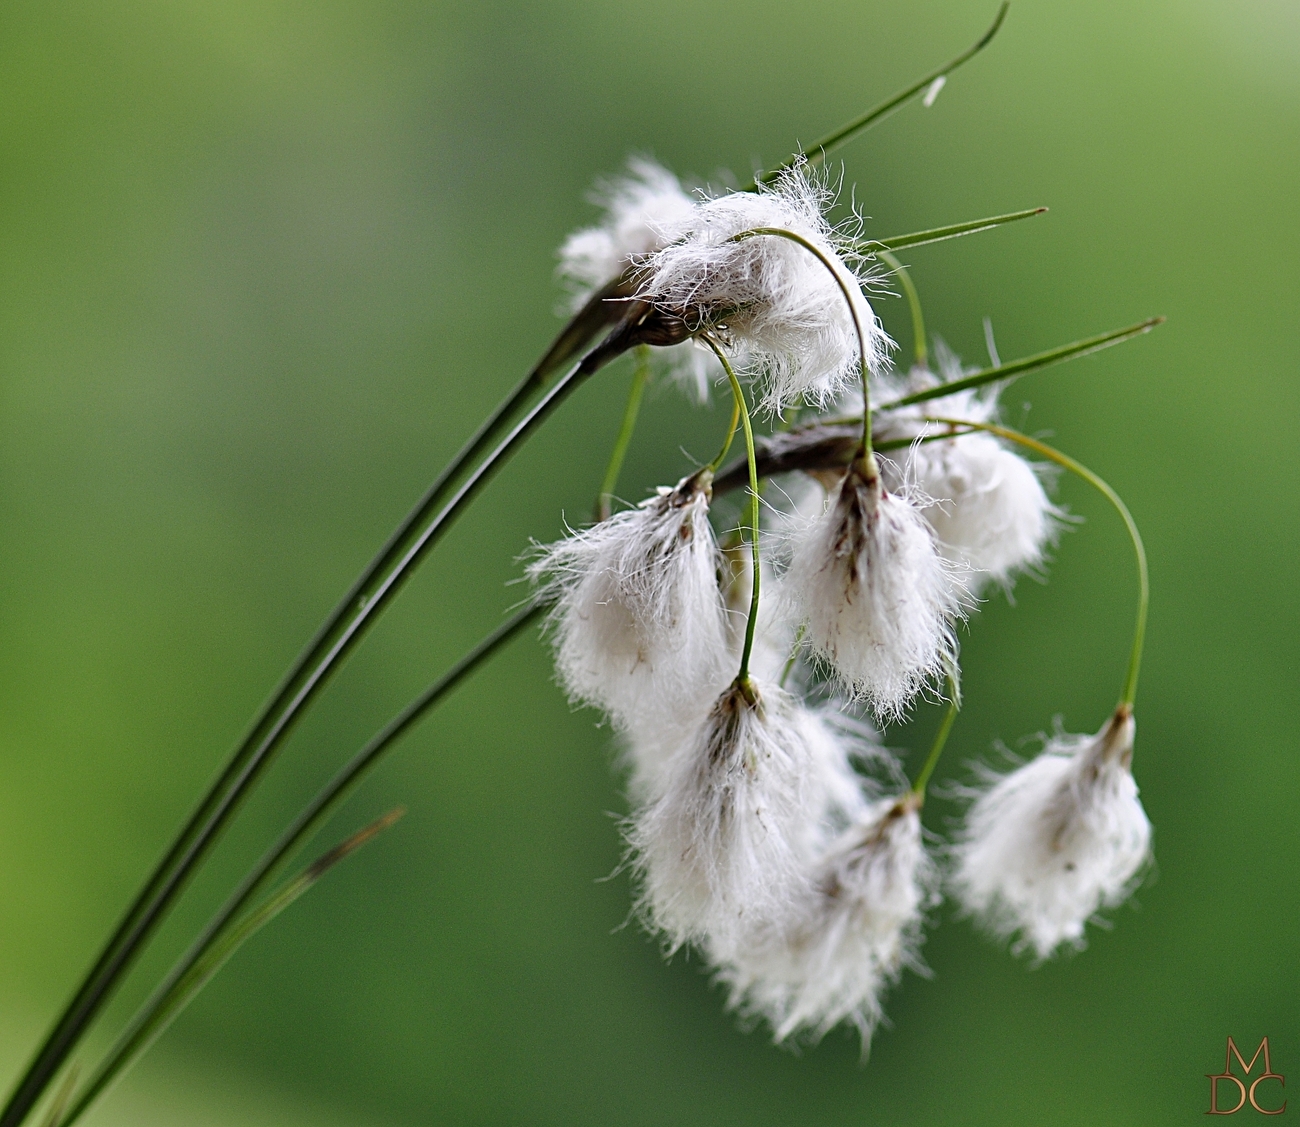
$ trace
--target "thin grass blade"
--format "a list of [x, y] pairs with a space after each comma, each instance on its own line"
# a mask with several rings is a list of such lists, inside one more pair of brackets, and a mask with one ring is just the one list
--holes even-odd
[[862, 254], [872, 254], [881, 250], [894, 251], [943, 241], [993, 229], [1000, 226], [1046, 213], [1049, 209], [1044, 207], [1030, 209], [878, 240], [860, 240], [853, 248]]
[[79, 1066], [74, 1063], [63, 1078], [41, 1121], [41, 1127], [58, 1127], [65, 1122], [64, 1115], [70, 1101], [74, 1093], [80, 1072]]
[[405, 809], [398, 807], [371, 823], [336, 846], [314, 862], [260, 906], [249, 913], [218, 937], [178, 981], [156, 1001], [144, 1020], [133, 1024], [114, 1046], [66, 1115], [55, 1121], [58, 1127], [69, 1127], [138, 1060], [244, 943], [274, 919], [341, 861], [390, 827], [404, 815]]
[[938, 69], [809, 146], [806, 152], [796, 155], [775, 168], [759, 174], [746, 190], [753, 191], [776, 180], [780, 175], [802, 160], [815, 167], [823, 163], [829, 154], [886, 117], [916, 96], [923, 93], [938, 79], [946, 76], [971, 59], [988, 45], [1000, 29], [1009, 8], [1009, 0], [1003, 0], [992, 24], [974, 45]]
[[883, 404], [877, 410], [884, 411], [943, 397], [964, 390], [981, 386], [1086, 355], [1118, 344], [1148, 332], [1165, 321], [1164, 316], [1157, 316], [1125, 328], [1105, 333], [1001, 365], [984, 369], [961, 379], [944, 383]]
[[545, 612], [545, 605], [533, 605], [520, 610], [405, 708], [337, 772], [258, 861], [133, 1018], [127, 1031], [141, 1026], [163, 997], [188, 975], [226, 931], [322, 825], [393, 745], [473, 672]]

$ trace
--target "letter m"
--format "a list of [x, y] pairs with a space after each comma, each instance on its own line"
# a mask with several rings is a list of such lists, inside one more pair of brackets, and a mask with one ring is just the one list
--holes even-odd
[[1225, 1056], [1225, 1073], [1230, 1072], [1231, 1068], [1231, 1058], [1235, 1056], [1244, 1076], [1249, 1076], [1262, 1051], [1264, 1058], [1264, 1075], [1272, 1075], [1268, 1037], [1263, 1038], [1249, 1064], [1245, 1062], [1230, 1035], [1227, 1039], [1227, 1048]]

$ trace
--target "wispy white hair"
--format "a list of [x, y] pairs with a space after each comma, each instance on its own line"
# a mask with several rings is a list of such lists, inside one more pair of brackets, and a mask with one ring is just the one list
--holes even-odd
[[966, 592], [950, 565], [939, 554], [932, 529], [909, 499], [881, 489], [879, 477], [868, 478], [855, 462], [845, 476], [830, 506], [793, 543], [791, 562], [781, 587], [796, 616], [807, 622], [806, 642], [831, 667], [848, 693], [867, 702], [881, 719], [897, 719], [915, 694], [938, 679], [956, 655], [952, 621], [965, 613]]
[[[604, 211], [599, 223], [572, 233], [560, 247], [557, 273], [570, 293], [570, 311], [576, 311], [606, 284], [619, 277], [643, 257], [681, 238], [694, 224], [699, 198], [687, 192], [674, 174], [646, 156], [632, 156], [626, 175], [601, 181], [590, 198]], [[699, 402], [707, 399], [712, 380], [722, 372], [714, 355], [706, 348], [690, 342], [655, 350], [656, 365]]]
[[640, 888], [640, 907], [650, 927], [662, 933], [670, 950], [690, 941], [715, 951], [731, 951], [748, 936], [785, 919], [809, 891], [812, 874], [810, 866], [829, 801], [828, 765], [820, 759], [824, 749], [811, 735], [808, 717], [791, 696], [773, 683], [754, 681], [752, 703], [735, 683], [721, 695], [690, 742], [673, 759], [663, 794], [635, 814], [626, 833]]
[[574, 308], [581, 307], [596, 291], [623, 273], [634, 260], [677, 240], [694, 225], [698, 200], [686, 192], [675, 175], [647, 157], [636, 156], [629, 159], [627, 175], [600, 182], [591, 197], [604, 211], [600, 223], [572, 233], [560, 247], [558, 273], [572, 291]]
[[729, 986], [731, 1007], [768, 1022], [778, 1043], [802, 1035], [815, 1040], [844, 1021], [858, 1028], [865, 1056], [875, 1027], [883, 1017], [881, 994], [898, 980], [905, 966], [926, 973], [918, 953], [925, 911], [937, 902], [938, 870], [923, 843], [917, 802], [910, 795], [881, 799], [865, 807], [853, 824], [828, 849], [817, 865], [813, 889], [784, 927], [730, 952], [718, 975]]
[[1038, 959], [1045, 959], [1063, 948], [1082, 948], [1086, 924], [1100, 909], [1117, 906], [1129, 896], [1150, 852], [1151, 826], [1142, 807], [1130, 767], [1135, 722], [1123, 708], [1094, 736], [1055, 734], [1037, 757], [1000, 777], [991, 774], [969, 810], [955, 852], [954, 888], [963, 906], [998, 937], [1013, 940], [1014, 950], [1032, 949]]
[[[859, 377], [859, 339], [854, 316], [861, 327], [869, 370], [884, 368], [889, 341], [862, 292], [863, 280], [847, 262], [848, 247], [822, 214], [834, 201], [834, 192], [800, 166], [783, 173], [774, 183], [755, 192], [735, 192], [702, 201], [684, 236], [642, 259], [647, 275], [639, 295], [684, 319], [692, 330], [710, 329], [726, 340], [757, 378], [762, 407], [773, 412], [802, 400], [822, 406]], [[763, 226], [792, 231], [816, 246], [831, 265], [831, 271], [806, 248], [779, 236], [756, 236], [736, 241], [734, 237]]]
[[619, 728], [660, 723], [664, 717], [705, 709], [725, 682], [725, 664], [729, 659], [725, 613], [717, 578], [720, 557], [708, 516], [711, 476], [706, 472], [683, 479], [674, 489], [663, 489], [642, 504], [540, 549], [527, 570], [542, 597], [556, 600], [550, 619], [559, 678], [574, 701], [605, 709]]

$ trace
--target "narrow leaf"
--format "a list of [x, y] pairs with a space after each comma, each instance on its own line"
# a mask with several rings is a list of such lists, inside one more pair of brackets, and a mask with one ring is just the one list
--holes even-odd
[[147, 1050], [240, 947], [310, 888], [333, 867], [401, 818], [406, 811], [399, 806], [354, 834], [322, 856], [258, 907], [214, 937], [199, 959], [123, 1033], [66, 1116], [58, 1120], [59, 1127], [69, 1127]]
[[42, 1122], [41, 1127], [60, 1127], [65, 1122], [64, 1113], [75, 1089], [79, 1074], [79, 1068], [78, 1064], [73, 1064], [70, 1068], [60, 1084]]
[[1165, 321], [1164, 316], [1158, 316], [1128, 327], [1092, 337], [998, 366], [987, 368], [966, 377], [923, 390], [882, 405], [877, 409], [888, 410], [930, 400], [1035, 370], [1101, 350], [1148, 332]]
[[998, 226], [1046, 213], [1049, 208], [1040, 207], [1016, 212], [878, 240], [862, 240], [855, 244], [855, 249], [864, 254], [869, 254], [881, 249], [891, 251], [939, 242], [992, 229]]
[[796, 155], [775, 168], [757, 176], [747, 190], [753, 191], [762, 185], [770, 184], [784, 172], [804, 159], [810, 167], [820, 165], [830, 153], [844, 144], [861, 132], [883, 119], [917, 95], [927, 90], [936, 80], [949, 74], [980, 52], [995, 37], [1005, 18], [1010, 0], [1003, 0], [992, 24], [974, 45], [938, 69], [811, 145], [805, 154]]

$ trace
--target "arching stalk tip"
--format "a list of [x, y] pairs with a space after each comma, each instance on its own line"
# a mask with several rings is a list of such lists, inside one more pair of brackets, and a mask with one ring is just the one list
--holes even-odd
[[937, 79], [948, 75], [979, 53], [993, 40], [1003, 23], [1009, 8], [1009, 0], [1003, 0], [993, 22], [976, 43], [944, 65], [847, 124], [824, 137], [771, 170], [757, 173], [749, 185], [743, 190], [751, 192], [771, 183], [784, 173], [803, 160], [810, 166], [818, 166], [835, 150], [863, 131], [879, 122], [926, 89]]
[[974, 51], [982, 50], [996, 36], [1009, 10], [1010, 0], [1003, 0], [996, 15], [993, 23], [980, 41], [975, 46]]

